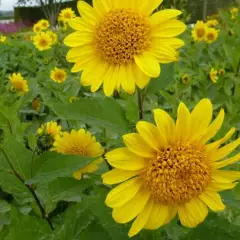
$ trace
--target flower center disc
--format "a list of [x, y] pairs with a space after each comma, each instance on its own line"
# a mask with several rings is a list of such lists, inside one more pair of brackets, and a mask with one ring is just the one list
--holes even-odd
[[107, 13], [101, 22], [97, 25], [95, 35], [95, 41], [96, 49], [104, 59], [110, 63], [117, 64], [125, 64], [132, 63], [134, 59], [134, 55], [140, 54], [151, 47], [150, 24], [148, 20], [145, 16], [135, 12], [130, 9], [116, 9]]
[[197, 31], [197, 36], [200, 38], [204, 37], [205, 33], [205, 29], [203, 28], [198, 28]]
[[152, 193], [153, 198], [158, 202], [167, 205], [173, 205], [182, 204], [187, 202], [193, 198], [199, 196], [204, 190], [206, 186], [210, 183], [211, 179], [211, 167], [207, 156], [202, 149], [189, 145], [183, 145], [179, 144], [179, 145], [162, 150], [158, 155], [157, 159], [151, 160], [151, 164], [147, 171], [142, 175], [145, 180], [145, 183], [147, 187]]

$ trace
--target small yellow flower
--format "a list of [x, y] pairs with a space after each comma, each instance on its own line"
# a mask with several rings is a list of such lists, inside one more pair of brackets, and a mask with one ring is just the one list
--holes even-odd
[[40, 102], [38, 98], [35, 98], [32, 103], [32, 107], [35, 111], [39, 111], [40, 107]]
[[35, 46], [38, 50], [43, 51], [50, 49], [53, 43], [52, 39], [50, 35], [44, 32], [40, 32], [40, 33], [33, 37], [33, 41]]
[[58, 41], [58, 37], [56, 33], [50, 30], [49, 30], [46, 32], [52, 39], [53, 44], [56, 44]]
[[39, 20], [37, 24], [39, 24], [41, 26], [42, 30], [44, 30], [48, 28], [49, 28], [50, 24], [48, 23], [50, 22], [44, 19], [40, 20]]
[[213, 68], [211, 68], [211, 70], [209, 74], [209, 76], [211, 80], [213, 83], [217, 83], [218, 77], [218, 71]]
[[40, 33], [43, 29], [42, 30], [42, 25], [38, 23], [36, 23], [35, 25], [34, 23], [33, 30], [35, 33]]
[[205, 41], [208, 43], [212, 43], [216, 41], [218, 37], [219, 33], [219, 31], [214, 28], [207, 28], [206, 36], [205, 37]]
[[58, 20], [59, 21], [63, 21], [61, 22], [67, 23], [72, 19], [76, 17], [75, 12], [70, 8], [66, 8], [62, 10], [59, 15]]
[[212, 28], [216, 27], [216, 26], [218, 23], [219, 22], [215, 19], [211, 19], [213, 20], [209, 20], [206, 22], [206, 26], [210, 28]]
[[194, 40], [198, 42], [199, 41], [203, 41], [205, 38], [207, 32], [207, 28], [206, 24], [202, 21], [197, 21], [197, 22], [194, 27], [192, 31], [192, 36]]
[[[62, 136], [55, 140], [52, 151], [56, 151], [56, 152], [68, 155], [75, 155], [93, 157], [101, 157], [104, 152], [104, 151], [100, 143], [97, 142], [95, 137], [90, 134], [91, 133], [83, 129], [81, 129], [77, 131], [73, 129], [70, 133], [66, 132], [63, 132]], [[83, 168], [76, 171], [73, 175], [76, 179], [80, 179], [82, 178], [82, 174], [86, 173], [90, 173], [95, 171], [98, 170], [98, 165], [102, 162], [101, 158]]]
[[226, 72], [225, 69], [220, 69], [218, 72], [219, 76], [224, 76]]
[[7, 41], [7, 37], [5, 36], [0, 36], [0, 43], [6, 43]]
[[231, 14], [235, 14], [239, 12], [239, 9], [235, 7], [230, 10]]
[[225, 145], [235, 132], [233, 127], [223, 138], [214, 142], [209, 142], [218, 132], [222, 125], [224, 118], [223, 108], [212, 123], [213, 111], [213, 106], [209, 99], [202, 99], [190, 113], [184, 103], [179, 104], [176, 124], [167, 112], [161, 109], [155, 109], [153, 112], [156, 125], [143, 121], [138, 122], [136, 126], [138, 133], [133, 133], [122, 136], [126, 147], [116, 149], [106, 154], [107, 161], [114, 169], [102, 175], [103, 183], [112, 185], [122, 183], [110, 190], [105, 202], [107, 206], [113, 209], [112, 216], [116, 222], [123, 224], [134, 220], [129, 233], [130, 238], [140, 232], [143, 228], [153, 230], [157, 229], [169, 223], [177, 214], [182, 225], [186, 227], [193, 228], [204, 221], [208, 214], [209, 209], [215, 212], [222, 211], [226, 208], [218, 192], [234, 188], [240, 178], [240, 171], [219, 170], [240, 160], [240, 152], [227, 158], [240, 144], [240, 138]]
[[69, 103], [71, 103], [75, 102], [78, 98], [79, 97], [73, 96], [69, 98]]
[[52, 80], [58, 83], [62, 83], [66, 80], [67, 76], [66, 72], [62, 69], [60, 69], [56, 67], [55, 68], [55, 69], [51, 71], [51, 75], [50, 76]]
[[29, 89], [27, 81], [25, 80], [24, 79], [20, 73], [13, 73], [13, 74], [9, 76], [9, 79], [12, 86], [16, 91], [20, 92], [21, 96], [22, 95], [27, 92], [29, 92]]
[[[163, 10], [158, 12], [153, 12], [164, 0], [134, 0], [124, 1], [120, 0], [110, 1], [97, 1], [92, 7], [84, 1], [80, 0], [77, 5], [81, 17], [74, 18], [67, 23], [76, 31], [70, 34], [65, 38], [64, 43], [71, 48], [67, 55], [67, 61], [75, 63], [72, 72], [78, 72], [83, 71], [81, 78], [81, 84], [84, 86], [91, 86], [91, 92], [95, 92], [103, 85], [104, 95], [111, 96], [115, 89], [121, 88], [129, 94], [134, 94], [137, 85], [141, 89], [147, 86], [151, 78], [159, 77], [161, 70], [160, 64], [164, 63], [168, 63], [176, 61], [176, 53], [185, 43], [176, 37], [186, 30], [186, 24], [176, 19], [182, 12], [174, 9]], [[90, 73], [94, 71], [94, 76]]]
[[186, 74], [182, 76], [181, 79], [184, 84], [189, 84], [187, 83], [191, 80], [190, 79], [189, 75]]
[[44, 134], [52, 136], [55, 140], [56, 139], [61, 135], [61, 127], [57, 122], [51, 121], [52, 122], [48, 122], [45, 124], [41, 125], [40, 129], [39, 127], [38, 130], [38, 135], [44, 135]]

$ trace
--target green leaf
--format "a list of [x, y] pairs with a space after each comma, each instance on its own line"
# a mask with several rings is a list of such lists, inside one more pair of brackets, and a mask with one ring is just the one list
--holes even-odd
[[152, 79], [149, 84], [147, 89], [147, 93], [155, 93], [159, 91], [160, 90], [166, 89], [173, 81], [174, 79], [174, 63], [170, 63], [172, 64], [161, 64], [161, 73], [159, 77], [155, 79]]
[[80, 156], [74, 156], [58, 154], [53, 152], [46, 152], [36, 159], [34, 164], [36, 164], [38, 169], [35, 169], [36, 173], [32, 179], [27, 180], [27, 183], [30, 184], [36, 183], [40, 181], [50, 181], [60, 177], [72, 176], [73, 172], [84, 167], [89, 164], [93, 161], [97, 159], [95, 158], [86, 157]]
[[129, 127], [129, 124], [125, 116], [123, 108], [113, 99], [107, 98], [103, 99], [99, 98], [95, 98], [91, 99], [87, 98], [82, 98], [77, 101], [73, 103], [63, 103], [56, 99], [49, 97], [44, 96], [44, 100], [46, 105], [59, 117], [63, 120], [77, 120], [94, 126], [100, 126], [111, 129], [117, 132], [122, 133], [128, 131]]

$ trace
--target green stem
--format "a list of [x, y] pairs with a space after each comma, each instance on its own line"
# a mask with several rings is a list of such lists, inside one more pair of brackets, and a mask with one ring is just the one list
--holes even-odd
[[35, 200], [41, 212], [42, 216], [48, 223], [51, 229], [54, 230], [54, 228], [50, 218], [49, 219], [48, 215], [45, 210], [37, 196], [35, 192], [31, 187], [32, 186], [27, 185], [24, 180], [18, 173], [14, 168], [7, 154], [3, 148], [1, 148], [1, 150], [9, 165], [12, 170], [12, 171], [17, 178], [27, 187], [30, 192]]
[[142, 120], [143, 118], [143, 99], [144, 101], [143, 95], [141, 89], [137, 88], [138, 103], [138, 110], [139, 116], [139, 120]]

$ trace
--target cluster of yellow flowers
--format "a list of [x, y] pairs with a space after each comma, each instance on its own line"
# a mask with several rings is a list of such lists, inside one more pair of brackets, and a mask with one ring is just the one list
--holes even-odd
[[216, 41], [218, 37], [220, 31], [215, 28], [218, 23], [218, 21], [216, 20], [210, 20], [205, 23], [202, 21], [197, 21], [192, 31], [192, 35], [193, 39], [197, 42], [204, 41], [208, 43], [212, 43]]
[[43, 19], [39, 21], [33, 26], [33, 30], [36, 34], [33, 38], [34, 45], [35, 45], [38, 50], [43, 51], [50, 49], [52, 45], [57, 43], [58, 39], [57, 34], [51, 30], [48, 29], [50, 25], [48, 21], [44, 19]]
[[20, 73], [13, 73], [13, 74], [9, 76], [9, 80], [11, 85], [10, 90], [12, 92], [17, 92], [21, 95], [23, 95], [27, 92], [29, 92], [29, 88], [28, 86], [27, 79], [26, 81]]
[[239, 9], [235, 7], [230, 10], [231, 15], [231, 19], [234, 19], [232, 20], [236, 19], [237, 14], [238, 16]]

